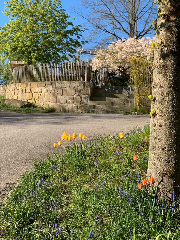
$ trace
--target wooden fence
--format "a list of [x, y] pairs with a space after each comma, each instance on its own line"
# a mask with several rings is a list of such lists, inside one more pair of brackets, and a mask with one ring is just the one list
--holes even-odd
[[44, 81], [90, 81], [92, 72], [92, 68], [88, 62], [80, 62], [76, 61], [78, 62], [68, 62], [56, 64], [47, 64], [29, 65], [17, 67], [14, 68], [12, 72], [13, 78], [13, 82], [16, 83]]
[[[88, 81], [93, 80], [96, 85], [102, 85], [108, 78], [108, 67], [101, 68], [96, 71], [92, 71], [92, 67], [89, 62], [78, 61], [76, 62], [68, 62], [56, 64], [46, 64], [30, 65], [14, 67], [12, 71], [13, 79], [13, 83], [33, 82], [44, 81], [83, 81], [87, 82]], [[143, 84], [148, 85], [146, 84], [151, 84], [152, 80], [152, 66], [147, 66], [146, 69], [141, 70], [140, 75], [142, 75], [143, 80]], [[129, 83], [133, 85], [135, 80], [136, 76], [130, 75]]]

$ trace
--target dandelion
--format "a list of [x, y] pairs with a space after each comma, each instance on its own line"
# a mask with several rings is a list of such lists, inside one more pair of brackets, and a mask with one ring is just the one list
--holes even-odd
[[58, 147], [57, 146], [56, 142], [55, 144], [54, 142], [54, 148]]
[[137, 161], [137, 155], [133, 155], [133, 160]]
[[76, 139], [77, 138], [77, 134], [75, 133], [73, 133], [73, 139]]
[[151, 100], [153, 100], [155, 98], [151, 95], [150, 95], [147, 97]]
[[83, 134], [81, 133], [79, 133], [79, 137], [82, 138], [83, 136]]
[[142, 189], [142, 184], [139, 183], [138, 186], [139, 189]]
[[150, 183], [153, 184], [155, 183], [155, 181], [153, 177], [150, 177]]
[[58, 144], [60, 147], [62, 145], [61, 141], [59, 141]]
[[147, 184], [147, 180], [145, 178], [143, 181], [142, 179], [142, 183], [145, 187]]
[[84, 135], [83, 134], [82, 139], [85, 139], [87, 137]]
[[121, 139], [125, 137], [124, 136], [123, 133], [120, 133], [119, 136]]

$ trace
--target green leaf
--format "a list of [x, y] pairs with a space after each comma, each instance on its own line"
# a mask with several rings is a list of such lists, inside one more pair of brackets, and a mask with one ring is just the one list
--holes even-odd
[[77, 47], [82, 46], [83, 42], [81, 39], [83, 30], [80, 26], [76, 26], [70, 21], [68, 21], [69, 15], [66, 14], [64, 9], [62, 9], [60, 0], [47, 0], [43, 1], [37, 0], [11, 0], [5, 3], [5, 14], [10, 18], [10, 22], [0, 28], [0, 35], [1, 39], [0, 46], [0, 54], [7, 59], [24, 61], [29, 64], [34, 63], [41, 63], [46, 62], [46, 63], [62, 61], [62, 59], [67, 59], [67, 57], [71, 57], [71, 51], [76, 52]]

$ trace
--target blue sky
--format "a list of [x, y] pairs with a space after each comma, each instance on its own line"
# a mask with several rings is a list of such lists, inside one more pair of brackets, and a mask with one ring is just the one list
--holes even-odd
[[[70, 15], [70, 21], [73, 18], [75, 18], [75, 20], [72, 20], [75, 25], [81, 24], [82, 26], [84, 22], [84, 19], [79, 16], [76, 15], [73, 10], [73, 6], [78, 7], [79, 4], [80, 6], [81, 0], [61, 0], [63, 10], [64, 9], [65, 9], [66, 13]], [[1, 1], [0, 6], [0, 27], [4, 26], [9, 20], [7, 16], [5, 16], [2, 12], [4, 9], [5, 5], [4, 3], [5, 1], [0, 0]], [[87, 44], [86, 45], [84, 48], [88, 47], [92, 47], [94, 45], [91, 43]], [[151, 34], [150, 37], [153, 37]], [[146, 36], [148, 36], [147, 34]]]
[[[70, 7], [76, 5], [77, 7], [79, 3], [80, 5], [81, 0], [61, 0], [62, 5], [63, 9], [65, 9], [67, 14], [69, 14], [71, 18], [75, 17], [75, 22], [73, 23], [77, 24], [81, 24], [82, 23], [82, 19], [79, 17], [78, 17], [74, 14], [72, 8]], [[7, 16], [6, 17], [2, 11], [3, 11], [5, 6], [4, 1], [1, 0], [0, 7], [0, 25], [1, 27], [5, 25], [9, 20]]]

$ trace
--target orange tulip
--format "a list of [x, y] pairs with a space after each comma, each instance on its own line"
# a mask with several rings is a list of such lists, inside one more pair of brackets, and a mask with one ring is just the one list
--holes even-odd
[[79, 133], [79, 137], [82, 138], [83, 136], [83, 134], [81, 133]]
[[55, 144], [54, 142], [54, 148], [58, 147], [57, 146], [56, 142]]
[[138, 186], [139, 189], [142, 189], [142, 184], [139, 183]]
[[153, 177], [150, 177], [150, 183], [153, 184], [155, 183], [155, 181]]
[[147, 184], [147, 180], [145, 178], [143, 181], [142, 179], [142, 183], [145, 187]]
[[72, 141], [72, 138], [69, 134], [68, 140], [71, 141]]
[[58, 144], [60, 147], [62, 145], [61, 141], [59, 141]]
[[137, 155], [133, 155], [133, 160], [137, 160]]

